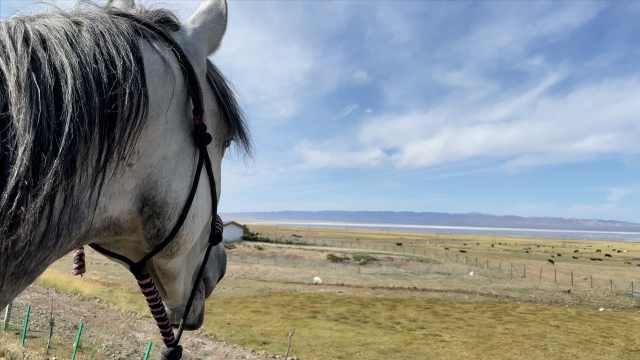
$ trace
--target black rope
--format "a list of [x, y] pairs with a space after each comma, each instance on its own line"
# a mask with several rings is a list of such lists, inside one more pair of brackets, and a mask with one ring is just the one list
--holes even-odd
[[[209, 257], [213, 248], [222, 242], [222, 221], [217, 214], [218, 202], [216, 184], [211, 160], [207, 151], [207, 147], [213, 139], [204, 122], [204, 111], [202, 90], [192, 65], [182, 49], [170, 35], [153, 24], [126, 12], [113, 12], [114, 15], [128, 19], [154, 34], [167, 44], [176, 56], [185, 76], [188, 94], [192, 102], [193, 107], [192, 111], [194, 128], [192, 135], [196, 146], [199, 151], [199, 157], [195, 175], [188, 197], [176, 222], [170, 232], [161, 243], [139, 260], [135, 262], [125, 256], [109, 250], [97, 244], [89, 244], [97, 252], [125, 263], [138, 281], [141, 289], [146, 298], [152, 313], [157, 323], [167, 347], [162, 354], [162, 360], [178, 360], [182, 358], [182, 348], [179, 344], [184, 328], [184, 324], [191, 310], [199, 284], [202, 280]], [[173, 329], [165, 327], [168, 321], [165, 308], [155, 285], [145, 268], [147, 261], [160, 252], [175, 239], [186, 219], [195, 197], [204, 164], [209, 182], [213, 215], [207, 248], [199, 268], [176, 335], [173, 341]]]

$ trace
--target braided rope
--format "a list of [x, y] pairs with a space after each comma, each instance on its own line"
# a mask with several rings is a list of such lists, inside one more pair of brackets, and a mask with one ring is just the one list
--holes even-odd
[[172, 326], [161, 298], [154, 281], [148, 273], [137, 276], [135, 276], [141, 291], [145, 298], [151, 313], [155, 320], [163, 340], [164, 344], [168, 347], [174, 347], [177, 345]]
[[85, 256], [84, 249], [85, 248], [81, 247], [74, 251], [73, 264], [73, 272], [72, 272], [74, 276], [82, 276], [85, 272], [86, 274]]
[[[153, 279], [147, 272], [141, 272], [135, 271], [134, 275], [143, 294], [153, 317], [156, 322], [166, 348], [160, 357], [164, 360], [177, 360], [182, 358], [182, 347], [179, 345], [161, 297]], [[214, 246], [222, 242], [223, 238], [224, 225], [222, 219], [216, 214], [213, 225], [212, 234], [210, 234], [210, 246], [205, 256], [208, 256], [211, 246]], [[86, 271], [84, 247], [80, 247], [74, 251], [73, 268], [73, 274], [82, 276]], [[206, 257], [200, 270], [201, 273], [205, 264], [207, 260]]]

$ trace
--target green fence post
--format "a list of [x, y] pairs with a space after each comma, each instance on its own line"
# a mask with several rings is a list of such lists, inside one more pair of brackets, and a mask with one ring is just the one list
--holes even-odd
[[76, 359], [77, 352], [80, 344], [80, 340], [82, 333], [84, 325], [81, 319], [78, 329], [72, 349], [72, 354], [71, 359], [74, 360]]
[[151, 353], [151, 352], [153, 345], [152, 341], [148, 341], [147, 345], [146, 346], [143, 358], [143, 360], [148, 360]]
[[31, 310], [31, 305], [27, 305], [25, 310], [23, 322], [22, 331], [21, 335], [20, 342], [23, 347], [26, 345], [26, 340], [28, 332], [29, 326], [29, 321]]
[[12, 303], [9, 303], [6, 307], [4, 313], [4, 317], [2, 327], [2, 331], [5, 332], [7, 331], [9, 326], [10, 322], [12, 307]]

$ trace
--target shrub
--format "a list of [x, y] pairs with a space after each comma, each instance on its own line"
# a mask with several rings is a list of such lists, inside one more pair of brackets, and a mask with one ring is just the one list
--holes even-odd
[[329, 253], [326, 257], [328, 261], [332, 262], [333, 263], [341, 263], [345, 262], [349, 260], [349, 257], [347, 256], [342, 256]]
[[363, 253], [356, 253], [352, 255], [352, 259], [358, 263], [360, 265], [365, 265], [372, 262], [379, 261], [379, 259], [369, 254]]
[[243, 235], [243, 239], [244, 241], [255, 242], [265, 242], [269, 243], [273, 242], [270, 238], [266, 237], [260, 235], [260, 233], [255, 233], [248, 231]]

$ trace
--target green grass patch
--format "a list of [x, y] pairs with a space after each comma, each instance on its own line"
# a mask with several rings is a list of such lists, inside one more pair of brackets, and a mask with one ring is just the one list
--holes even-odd
[[[491, 303], [477, 303], [419, 298], [390, 298], [363, 294], [352, 295], [323, 292], [283, 292], [279, 293], [213, 296], [207, 303], [204, 331], [215, 338], [258, 350], [281, 354], [286, 351], [288, 330], [296, 328], [293, 344], [294, 354], [306, 360], [321, 359], [365, 359], [369, 360], [412, 359], [538, 359], [630, 360], [640, 358], [640, 313], [631, 310], [599, 312], [595, 309], [571, 306], [497, 302]], [[78, 280], [68, 275], [49, 271], [38, 280], [41, 285], [89, 298], [99, 298], [121, 310], [148, 314], [142, 296], [122, 288], [110, 287], [91, 280]]]
[[562, 306], [502, 303], [465, 303], [418, 299], [395, 299], [312, 293], [278, 293], [265, 296], [217, 298], [208, 308], [205, 324], [206, 331], [217, 338], [274, 353], [286, 352], [288, 330], [295, 327], [294, 354], [305, 359], [461, 359], [564, 359], [568, 358], [591, 359], [637, 359], [640, 349], [640, 314], [629, 312], [599, 312], [589, 309], [579, 309]]

